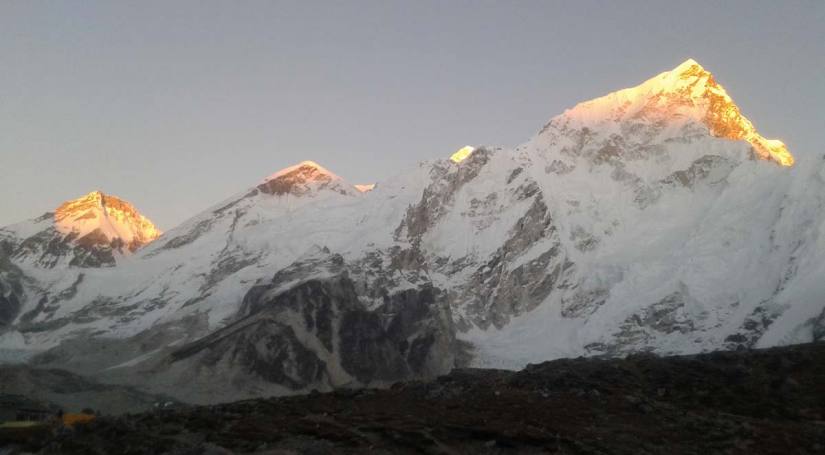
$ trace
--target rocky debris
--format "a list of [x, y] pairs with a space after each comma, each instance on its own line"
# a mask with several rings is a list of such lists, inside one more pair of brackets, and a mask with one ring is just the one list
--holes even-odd
[[152, 409], [156, 403], [164, 403], [173, 401], [167, 397], [145, 393], [129, 386], [103, 384], [86, 377], [58, 369], [43, 369], [20, 365], [0, 365], [0, 396], [15, 396], [46, 403], [51, 407], [61, 408], [67, 411], [79, 412], [82, 408], [91, 408], [107, 414], [118, 414], [126, 412], [138, 412]]
[[631, 356], [624, 359], [603, 360], [578, 358], [532, 365], [517, 373], [497, 370], [460, 369], [434, 381], [397, 384], [386, 390], [351, 390], [291, 397], [250, 400], [228, 404], [159, 411], [96, 420], [61, 441], [42, 441], [40, 453], [87, 454], [119, 453], [148, 454], [258, 453], [263, 454], [323, 453], [432, 454], [475, 453], [655, 454], [760, 453], [821, 453], [825, 446], [825, 344], [809, 344], [758, 351], [722, 352], [683, 357]]
[[208, 319], [206, 315], [196, 313], [180, 320], [156, 324], [156, 325], [131, 337], [121, 338], [98, 337], [93, 333], [71, 339], [51, 349], [33, 356], [28, 360], [30, 365], [43, 369], [66, 370], [76, 374], [92, 378], [96, 381], [112, 384], [121, 384], [161, 394], [165, 392], [155, 387], [152, 379], [157, 376], [153, 371], [159, 360], [178, 348], [183, 343], [196, 340], [208, 334]]

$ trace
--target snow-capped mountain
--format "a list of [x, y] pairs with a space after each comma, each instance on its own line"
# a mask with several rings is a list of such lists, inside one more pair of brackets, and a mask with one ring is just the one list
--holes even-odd
[[[176, 227], [130, 255], [124, 254], [98, 268], [70, 260], [40, 260], [42, 253], [20, 255], [23, 240], [47, 227], [57, 233], [58, 215], [0, 230], [0, 289], [10, 311], [0, 312], [7, 327], [0, 340], [4, 355], [87, 373], [202, 402], [268, 394], [379, 384], [446, 373], [455, 363], [516, 368], [531, 362], [576, 355], [617, 355], [638, 351], [677, 353], [811, 341], [825, 335], [822, 239], [825, 169], [820, 162], [797, 166], [782, 141], [762, 138], [710, 73], [692, 59], [635, 87], [582, 103], [551, 119], [534, 138], [512, 150], [468, 145], [448, 158], [425, 162], [375, 185], [352, 185], [312, 161], [284, 169]], [[113, 228], [124, 245], [140, 237]], [[72, 241], [92, 233], [77, 227]], [[86, 219], [79, 211], [72, 223]]]
[[132, 253], [142, 246], [158, 238], [162, 234], [151, 221], [139, 213], [130, 203], [111, 195], [107, 195], [99, 191], [94, 191], [79, 198], [65, 202], [56, 209], [37, 218], [0, 229], [0, 235], [15, 246], [12, 256], [19, 262], [30, 263], [46, 268], [73, 266], [87, 267], [114, 266], [118, 258]]
[[[18, 318], [27, 298], [41, 293], [43, 284], [50, 281], [49, 277], [60, 278], [75, 274], [69, 271], [78, 268], [112, 267], [142, 246], [159, 237], [162, 233], [129, 203], [113, 196], [94, 191], [84, 196], [63, 203], [53, 212], [48, 212], [35, 219], [0, 228], [0, 330]], [[48, 299], [44, 295], [37, 305], [45, 305]], [[17, 323], [25, 321], [28, 317], [22, 317]], [[21, 268], [31, 270], [25, 274]]]

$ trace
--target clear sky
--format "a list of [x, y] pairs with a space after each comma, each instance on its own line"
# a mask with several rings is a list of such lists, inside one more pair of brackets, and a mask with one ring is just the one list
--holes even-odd
[[764, 136], [783, 138], [802, 166], [825, 153], [825, 1], [458, 1], [190, 1], [0, 1], [0, 225], [31, 218], [96, 188], [129, 200], [165, 230], [284, 167], [306, 159], [315, 160], [353, 183], [380, 181], [421, 160], [448, 156], [464, 144], [517, 145], [532, 136], [550, 117], [579, 102], [639, 83], [692, 57], [713, 73]]

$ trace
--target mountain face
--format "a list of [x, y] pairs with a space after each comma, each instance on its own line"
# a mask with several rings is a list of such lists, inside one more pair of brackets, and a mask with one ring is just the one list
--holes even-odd
[[723, 87], [716, 82], [713, 76], [694, 60], [689, 59], [673, 70], [659, 75], [636, 87], [619, 91], [578, 105], [552, 120], [538, 136], [553, 136], [553, 132], [564, 134], [570, 130], [608, 132], [617, 135], [616, 140], [648, 139], [651, 134], [677, 136], [666, 130], [682, 129], [684, 133], [689, 134], [684, 128], [689, 124], [702, 125], [711, 136], [747, 142], [759, 158], [774, 161], [784, 166], [792, 166], [795, 160], [783, 143], [775, 139], [767, 139], [759, 135], [752, 123], [743, 115]]
[[[84, 373], [197, 402], [385, 384], [404, 379], [434, 377], [462, 364], [516, 368], [531, 362], [578, 355], [621, 355], [632, 352], [685, 353], [805, 342], [825, 336], [823, 285], [825, 246], [819, 236], [825, 225], [825, 165], [816, 161], [797, 166], [783, 142], [762, 137], [707, 70], [690, 60], [635, 87], [582, 103], [551, 119], [531, 140], [513, 149], [465, 146], [448, 159], [432, 160], [370, 187], [352, 185], [314, 162], [304, 162], [280, 172], [208, 209], [133, 252], [127, 261], [97, 261], [108, 268], [92, 268], [74, 252], [55, 254], [47, 247], [21, 249], [26, 240], [44, 229], [67, 236], [73, 247], [94, 230], [59, 231], [57, 214], [0, 231], [0, 291], [20, 310], [6, 314], [0, 344], [3, 356]], [[125, 253], [137, 235], [117, 235], [123, 242], [113, 246], [111, 232], [101, 228], [112, 250]], [[68, 219], [84, 221], [84, 208]]]
[[[34, 313], [19, 314], [26, 299], [42, 290], [43, 281], [33, 277], [22, 269], [32, 268], [45, 273], [51, 269], [53, 276], [72, 276], [71, 270], [77, 268], [114, 267], [117, 262], [160, 236], [161, 232], [129, 203], [114, 196], [95, 191], [77, 199], [64, 202], [55, 210], [32, 220], [0, 228], [0, 330], [15, 321], [24, 326]], [[38, 309], [48, 304], [48, 295], [41, 295], [37, 304]], [[83, 273], [77, 273], [76, 278], [78, 284], [82, 281]]]
[[[454, 336], [448, 307], [439, 295], [439, 291], [429, 286], [409, 289], [384, 297], [378, 306], [365, 305], [359, 299], [358, 279], [340, 255], [307, 259], [280, 272], [270, 281], [256, 285], [246, 294], [236, 320], [204, 337], [172, 351], [163, 365], [153, 370], [153, 375], [169, 376], [176, 381], [182, 371], [193, 371], [200, 382], [198, 391], [181, 397], [188, 401], [200, 401], [205, 389], [227, 398], [226, 384], [240, 383], [268, 394], [287, 394], [311, 388], [326, 390], [342, 387], [388, 384], [401, 380], [432, 377], [450, 370], [454, 364]], [[296, 272], [302, 278], [301, 283], [293, 284]], [[308, 267], [312, 269], [313, 278], [303, 274]]]
[[116, 258], [132, 253], [140, 247], [158, 238], [162, 233], [129, 203], [114, 196], [95, 191], [77, 199], [64, 202], [52, 213], [47, 213], [34, 220], [2, 228], [9, 244], [15, 244], [11, 256], [19, 262], [30, 263], [46, 268], [73, 266], [88, 267], [115, 266]]

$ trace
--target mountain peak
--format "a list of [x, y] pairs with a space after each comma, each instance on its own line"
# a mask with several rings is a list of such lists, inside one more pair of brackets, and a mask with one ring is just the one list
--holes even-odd
[[266, 178], [257, 188], [264, 193], [278, 195], [290, 194], [297, 195], [305, 194], [315, 189], [332, 188], [340, 192], [346, 192], [341, 178], [316, 162], [307, 160], [281, 170]]
[[707, 72], [702, 65], [692, 58], [689, 58], [683, 62], [671, 71], [669, 72], [680, 74], [690, 73]]
[[355, 189], [362, 193], [366, 193], [371, 191], [376, 188], [376, 183], [372, 183], [370, 184], [356, 184], [354, 185]]
[[131, 251], [158, 238], [162, 234], [151, 221], [139, 213], [132, 204], [115, 196], [107, 195], [98, 189], [78, 198], [62, 203], [55, 211], [54, 220], [56, 230], [64, 234], [74, 234], [80, 239], [92, 233], [104, 236], [106, 242], [121, 241]]
[[461, 148], [451, 155], [450, 160], [456, 163], [459, 163], [467, 158], [475, 151], [475, 147], [467, 145]]
[[328, 174], [332, 174], [331, 172], [316, 162], [311, 160], [305, 160], [292, 167], [300, 167], [313, 168], [323, 173]]
[[749, 142], [758, 158], [774, 161], [783, 166], [793, 166], [794, 159], [781, 140], [765, 138], [759, 134], [753, 124], [744, 116], [723, 87], [715, 79], [713, 75], [693, 59], [688, 59], [672, 70], [661, 73], [637, 86], [621, 90], [577, 105], [552, 121], [559, 122], [573, 121], [584, 127], [596, 127], [610, 123], [643, 123], [653, 125], [676, 125], [686, 122], [704, 123], [712, 136]]
[[280, 170], [266, 178], [265, 181], [269, 181], [275, 179], [286, 176], [293, 176], [300, 177], [307, 181], [312, 180], [327, 180], [335, 178], [339, 178], [335, 174], [314, 161], [306, 160], [299, 163]]
[[103, 201], [106, 196], [102, 191], [98, 190], [94, 190], [86, 194], [75, 199], [64, 202], [61, 206], [72, 203], [79, 203], [85, 201], [90, 202], [94, 202], [98, 204], [103, 204]]
[[651, 79], [645, 82], [637, 88], [643, 87], [651, 92], [661, 91], [664, 92], [670, 92], [682, 97], [691, 99], [702, 98], [709, 90], [725, 92], [715, 81], [714, 76], [695, 60], [690, 58], [673, 69], [662, 73]]
[[664, 94], [669, 95], [671, 100], [696, 101], [705, 97], [708, 92], [719, 92], [724, 93], [724, 89], [716, 82], [713, 75], [694, 59], [689, 58], [671, 70], [663, 72], [647, 80], [635, 87], [622, 90], [613, 93], [624, 95], [626, 97], [651, 97]]

